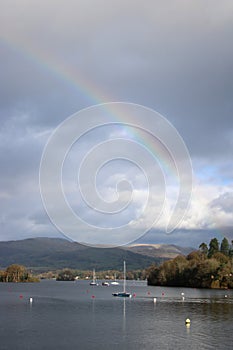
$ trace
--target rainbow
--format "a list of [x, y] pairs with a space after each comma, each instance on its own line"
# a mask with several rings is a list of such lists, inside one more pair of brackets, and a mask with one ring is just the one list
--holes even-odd
[[120, 123], [125, 123], [124, 127], [125, 127], [127, 136], [134, 140], [143, 144], [156, 158], [165, 168], [170, 168], [173, 174], [177, 175], [177, 172], [170, 160], [166, 162], [167, 152], [162, 145], [157, 142], [155, 146], [153, 138], [135, 127], [134, 132], [129, 124], [133, 125], [133, 118], [128, 115], [123, 116], [120, 110], [117, 110], [116, 103], [114, 107], [114, 112], [111, 108], [109, 101], [114, 101], [114, 98], [105, 92], [92, 81], [88, 80], [80, 71], [74, 67], [56, 59], [45, 50], [39, 50], [37, 46], [31, 42], [27, 42], [18, 37], [10, 38], [5, 38], [1, 36], [2, 44], [8, 49], [20, 53], [25, 59], [29, 60], [62, 81], [72, 86], [86, 99], [93, 105], [100, 104], [105, 104], [105, 108], [108, 109], [114, 119]]
[[13, 40], [11, 39], [7, 39], [1, 36], [1, 41], [4, 46], [11, 51], [19, 53], [26, 59], [37, 65], [46, 71], [62, 81], [72, 86], [87, 99], [93, 104], [98, 104], [113, 101], [113, 99], [102, 90], [101, 90], [99, 86], [95, 85], [93, 81], [88, 81], [80, 71], [72, 66], [65, 63], [60, 60], [56, 59], [46, 51], [38, 50], [38, 48], [34, 45], [32, 43], [28, 44], [24, 41], [18, 38]]
[[114, 104], [114, 110], [109, 102], [115, 100], [101, 88], [92, 81], [88, 80], [78, 69], [64, 62], [60, 61], [45, 50], [38, 49], [38, 47], [32, 42], [28, 42], [24, 39], [18, 36], [13, 38], [5, 38], [1, 37], [3, 43], [8, 49], [19, 52], [24, 57], [40, 67], [57, 78], [73, 87], [86, 99], [93, 105], [103, 104], [104, 108], [111, 114], [113, 120], [120, 124], [124, 125], [124, 129], [126, 132], [126, 137], [128, 137], [143, 145], [146, 149], [150, 151], [154, 158], [159, 162], [161, 167], [165, 170], [166, 174], [170, 173], [178, 179], [177, 169], [166, 148], [159, 140], [155, 140], [151, 135], [138, 128], [133, 128], [134, 122], [133, 117], [128, 114], [122, 113], [122, 110], [117, 108], [117, 104]]

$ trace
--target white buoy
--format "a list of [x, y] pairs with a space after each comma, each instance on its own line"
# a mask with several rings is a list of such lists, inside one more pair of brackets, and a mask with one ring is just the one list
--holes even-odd
[[29, 300], [32, 305], [33, 300], [32, 296], [31, 298], [30, 296]]
[[157, 299], [155, 298], [153, 298], [153, 302], [156, 303], [157, 301]]
[[186, 325], [189, 326], [190, 326], [191, 322], [189, 318], [187, 318], [185, 322]]

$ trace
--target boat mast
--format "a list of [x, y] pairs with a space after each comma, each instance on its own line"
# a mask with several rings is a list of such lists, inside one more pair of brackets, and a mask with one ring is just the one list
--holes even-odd
[[126, 264], [124, 260], [124, 279], [123, 283], [124, 281], [123, 286], [123, 291], [125, 294], [126, 290]]

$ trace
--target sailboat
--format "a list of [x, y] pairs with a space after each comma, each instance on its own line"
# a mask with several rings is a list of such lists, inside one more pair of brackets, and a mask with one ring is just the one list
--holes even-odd
[[95, 269], [93, 269], [93, 278], [91, 282], [90, 283], [91, 286], [98, 286], [98, 284], [96, 280]]
[[119, 285], [119, 282], [116, 281], [116, 273], [115, 275], [115, 279], [112, 283], [111, 281], [111, 285]]
[[103, 281], [102, 284], [102, 286], [110, 286], [109, 282], [105, 281]]
[[118, 286], [119, 282], [117, 282], [116, 277], [116, 273], [115, 275], [115, 280], [112, 282], [110, 283], [114, 286]]
[[130, 299], [132, 295], [130, 293], [126, 292], [126, 264], [124, 260], [124, 281], [123, 288], [123, 292], [112, 293], [113, 296], [120, 297], [130, 297]]

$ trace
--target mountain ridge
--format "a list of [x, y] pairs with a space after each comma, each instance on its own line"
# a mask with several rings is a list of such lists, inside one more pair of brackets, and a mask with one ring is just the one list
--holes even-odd
[[[29, 238], [22, 240], [17, 240], [0, 242], [0, 267], [4, 268], [12, 264], [20, 264], [32, 269], [36, 268], [40, 268], [44, 270], [61, 269], [67, 267], [75, 269], [86, 270], [95, 268], [97, 270], [105, 270], [122, 269], [122, 261], [127, 260], [127, 269], [132, 270], [148, 268], [153, 263], [159, 264], [165, 259], [169, 258], [169, 253], [167, 257], [164, 251], [161, 256], [156, 248], [151, 248], [140, 245], [130, 247], [104, 248], [95, 248], [82, 245], [76, 242], [72, 242], [64, 238], [35, 237], [37, 238]], [[173, 254], [182, 254], [182, 251], [175, 246], [173, 250]]]
[[[136, 252], [134, 253], [155, 257], [171, 259], [175, 258], [178, 255], [188, 255], [191, 251], [195, 250], [194, 248], [190, 247], [182, 247], [172, 244], [152, 244], [144, 243], [140, 244], [133, 244], [129, 246], [131, 251]], [[127, 249], [127, 247], [124, 248]]]

